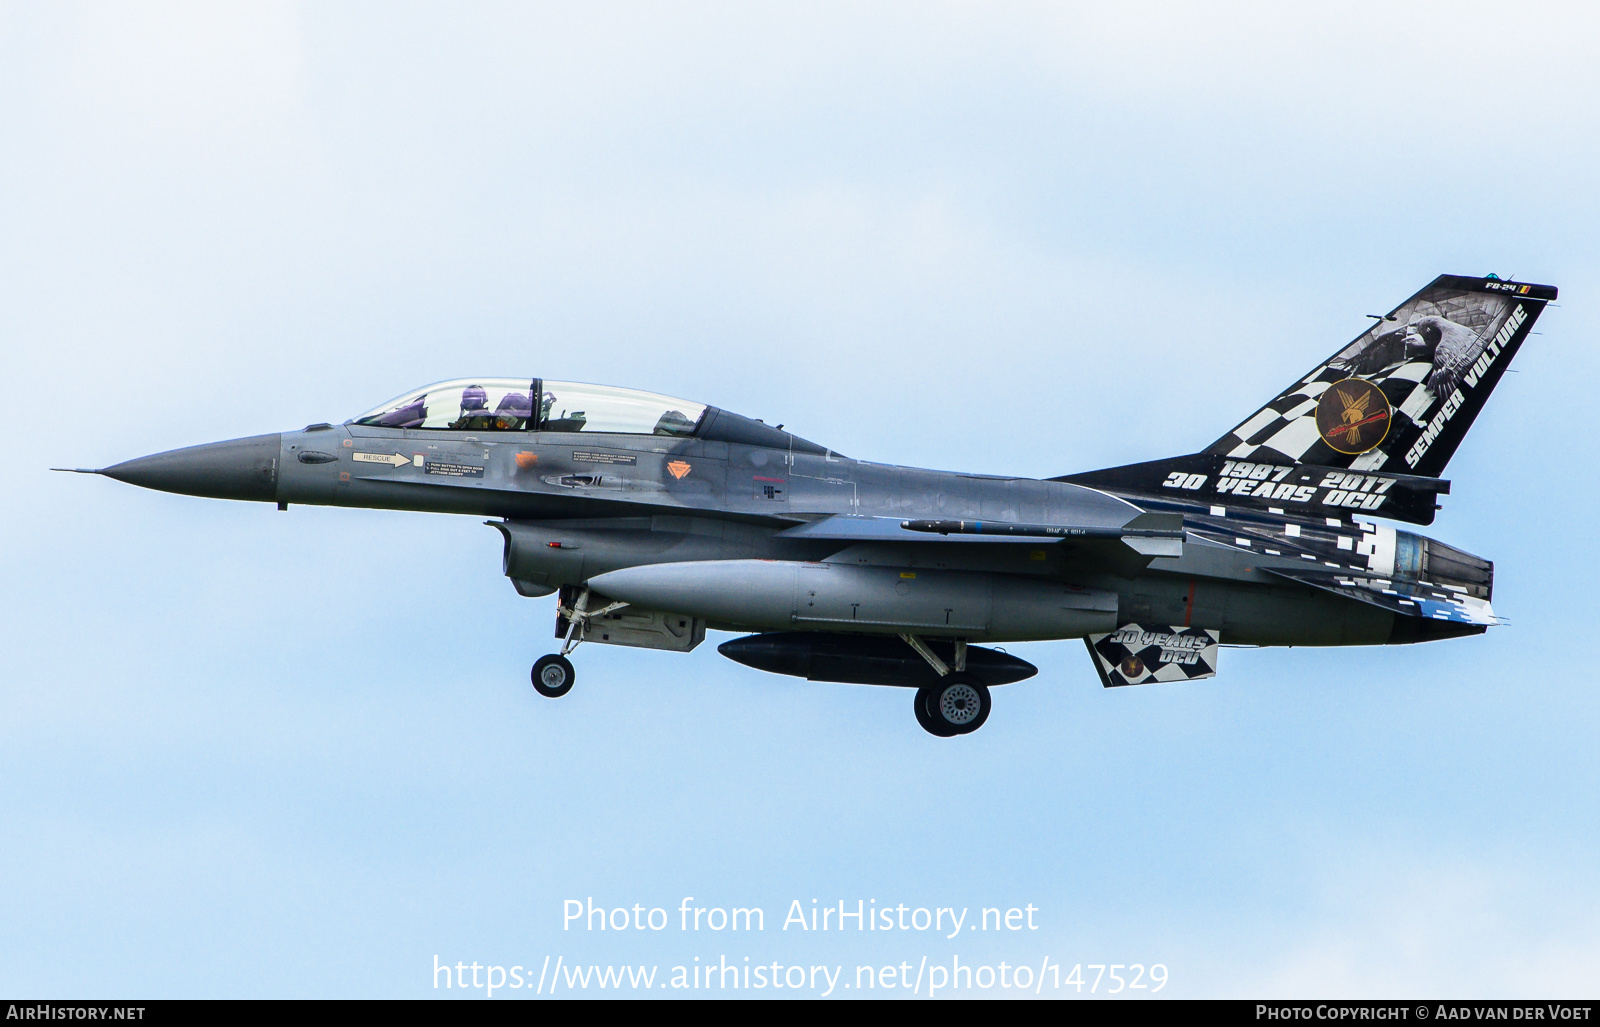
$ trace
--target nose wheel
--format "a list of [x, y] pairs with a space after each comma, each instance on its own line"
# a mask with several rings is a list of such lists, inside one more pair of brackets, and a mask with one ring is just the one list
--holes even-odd
[[583, 641], [590, 621], [630, 605], [623, 602], [612, 602], [597, 609], [588, 609], [593, 593], [584, 587], [568, 607], [568, 589], [563, 587], [557, 606], [557, 636], [564, 638], [560, 653], [546, 655], [536, 660], [531, 673], [532, 685], [541, 695], [550, 698], [559, 698], [571, 690], [575, 678], [574, 665], [565, 657]]
[[548, 654], [538, 659], [533, 666], [531, 676], [533, 686], [538, 693], [548, 698], [558, 698], [568, 693], [574, 685], [575, 673], [572, 663], [564, 656], [559, 654]]

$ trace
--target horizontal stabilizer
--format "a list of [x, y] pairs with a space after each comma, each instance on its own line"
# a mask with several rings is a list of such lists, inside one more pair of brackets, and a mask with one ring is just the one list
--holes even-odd
[[1177, 626], [1145, 627], [1130, 623], [1110, 634], [1086, 636], [1085, 642], [1104, 686], [1113, 687], [1161, 682], [1196, 680], [1216, 676], [1219, 636], [1215, 630]]
[[1491, 626], [1501, 623], [1488, 601], [1468, 594], [1465, 589], [1420, 581], [1354, 576], [1346, 572], [1260, 567], [1262, 571], [1306, 585], [1328, 591], [1406, 616], [1468, 625]]

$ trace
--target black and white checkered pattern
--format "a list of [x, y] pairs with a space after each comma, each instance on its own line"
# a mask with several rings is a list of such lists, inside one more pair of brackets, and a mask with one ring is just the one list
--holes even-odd
[[[1514, 306], [1505, 296], [1476, 291], [1429, 286], [1206, 449], [1207, 453], [1260, 463], [1305, 463], [1370, 471], [1389, 465], [1391, 456], [1403, 454], [1432, 415], [1440, 399], [1424, 384], [1435, 369], [1434, 359], [1405, 359], [1403, 343], [1396, 350], [1396, 341], [1407, 327], [1425, 318], [1438, 318], [1476, 334], [1473, 350], [1451, 356], [1454, 362], [1475, 360]], [[1324, 391], [1336, 382], [1354, 377], [1370, 381], [1382, 391], [1393, 411], [1389, 432], [1378, 447], [1356, 456], [1336, 452], [1321, 439], [1316, 422], [1316, 409]], [[1406, 471], [1403, 461], [1395, 469]]]
[[1086, 641], [1106, 686], [1113, 687], [1161, 682], [1186, 681], [1212, 677], [1216, 675], [1219, 633], [1209, 629], [1175, 626], [1145, 627], [1130, 623], [1110, 634], [1089, 636]]

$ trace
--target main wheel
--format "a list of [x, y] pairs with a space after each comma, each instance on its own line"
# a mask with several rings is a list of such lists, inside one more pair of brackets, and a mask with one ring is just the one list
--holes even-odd
[[570, 661], [560, 654], [548, 654], [538, 659], [533, 666], [531, 676], [533, 687], [543, 696], [550, 698], [558, 698], [568, 693], [574, 685], [575, 671]]
[[989, 690], [982, 680], [967, 672], [952, 672], [927, 689], [925, 710], [929, 721], [938, 729], [935, 733], [964, 734], [976, 731], [986, 720], [992, 708]]
[[917, 722], [924, 730], [937, 737], [953, 737], [958, 731], [938, 725], [929, 715], [930, 695], [934, 689], [931, 685], [917, 689], [914, 699], [914, 711]]

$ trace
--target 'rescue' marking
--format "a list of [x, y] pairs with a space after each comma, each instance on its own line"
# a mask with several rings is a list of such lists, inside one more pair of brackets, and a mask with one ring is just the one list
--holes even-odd
[[412, 463], [412, 458], [398, 454], [385, 454], [358, 452], [352, 455], [352, 459], [357, 462], [380, 463], [387, 464], [393, 467], [397, 467]]

